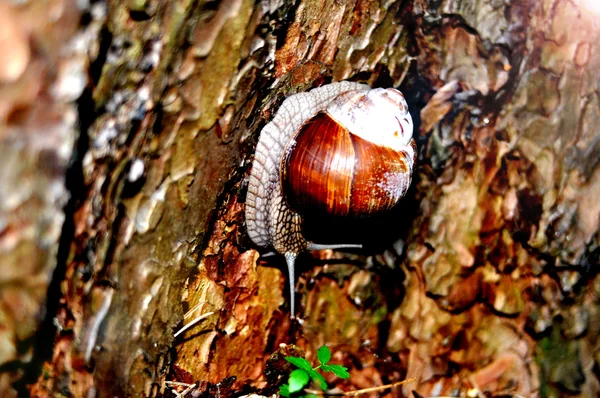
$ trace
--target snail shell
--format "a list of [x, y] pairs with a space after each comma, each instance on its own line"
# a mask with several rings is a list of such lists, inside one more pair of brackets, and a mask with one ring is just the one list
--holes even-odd
[[361, 247], [353, 244], [322, 245], [307, 241], [302, 234], [302, 213], [313, 210], [342, 216], [371, 214], [391, 208], [404, 196], [410, 184], [416, 153], [415, 143], [412, 138], [413, 124], [403, 95], [396, 89], [372, 89], [367, 85], [351, 82], [341, 82], [330, 84], [291, 96], [284, 101], [271, 122], [261, 131], [249, 180], [246, 201], [246, 221], [248, 233], [254, 243], [262, 247], [271, 247], [285, 256], [289, 271], [291, 302], [291, 316], [294, 316], [294, 261], [301, 251], [334, 248]]
[[410, 184], [416, 152], [415, 142], [412, 138], [412, 122], [403, 96], [398, 90], [377, 88], [369, 91], [357, 90], [344, 92], [335, 98], [324, 111], [317, 114], [307, 121], [287, 144], [280, 169], [282, 188], [286, 199], [291, 208], [298, 211], [306, 209], [323, 212], [337, 216], [358, 216], [372, 214], [390, 209], [404, 196]]

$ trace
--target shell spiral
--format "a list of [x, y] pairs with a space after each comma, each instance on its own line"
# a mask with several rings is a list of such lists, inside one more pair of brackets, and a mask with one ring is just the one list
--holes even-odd
[[337, 216], [363, 216], [387, 210], [394, 206], [406, 193], [411, 181], [416, 152], [415, 142], [412, 138], [412, 121], [404, 97], [398, 90], [380, 88], [367, 91], [348, 91], [335, 98], [326, 109], [305, 122], [288, 143], [281, 166], [281, 182], [284, 195], [290, 207], [301, 212], [320, 212]]

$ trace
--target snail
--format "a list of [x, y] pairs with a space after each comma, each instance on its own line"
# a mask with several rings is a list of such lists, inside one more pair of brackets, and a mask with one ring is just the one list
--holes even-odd
[[303, 93], [298, 93], [285, 99], [273, 118], [261, 131], [257, 145], [248, 184], [245, 214], [248, 235], [256, 245], [265, 248], [270, 247], [285, 257], [289, 273], [290, 303], [290, 317], [295, 316], [294, 295], [295, 289], [294, 266], [297, 255], [306, 250], [361, 248], [360, 244], [319, 244], [306, 240], [302, 234], [304, 213], [310, 211], [326, 213], [336, 216], [363, 216], [390, 209], [404, 196], [410, 184], [416, 157], [416, 144], [412, 137], [413, 125], [404, 96], [396, 89], [371, 88], [365, 84], [343, 81], [322, 86]]

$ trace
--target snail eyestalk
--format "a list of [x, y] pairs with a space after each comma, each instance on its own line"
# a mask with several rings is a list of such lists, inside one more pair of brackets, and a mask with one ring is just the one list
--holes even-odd
[[290, 294], [290, 317], [292, 320], [295, 316], [295, 261], [297, 257], [297, 254], [289, 252], [284, 255], [287, 265], [288, 271], [288, 275]]

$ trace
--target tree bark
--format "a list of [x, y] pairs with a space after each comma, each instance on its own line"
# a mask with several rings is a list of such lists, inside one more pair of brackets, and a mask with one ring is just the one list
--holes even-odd
[[[312, 363], [320, 346], [329, 345], [334, 361], [350, 368], [349, 380], [327, 379], [344, 392], [416, 378], [414, 382], [381, 392], [380, 396], [500, 395], [593, 397], [600, 393], [600, 278], [598, 274], [600, 227], [600, 114], [598, 90], [600, 63], [600, 8], [591, 0], [500, 1], [496, 0], [267, 2], [244, 0], [162, 2], [148, 1], [0, 5], [0, 20], [11, 40], [0, 40], [0, 53], [13, 54], [0, 69], [0, 215], [0, 339], [0, 390], [4, 396], [172, 396], [191, 385], [195, 396], [233, 396], [277, 393], [279, 369], [265, 365], [271, 355], [297, 345]], [[413, 185], [400, 205], [386, 215], [365, 220], [307, 219], [307, 235], [332, 242], [364, 242], [365, 249], [348, 253], [328, 251], [308, 253], [299, 259], [296, 291], [301, 321], [291, 321], [284, 263], [279, 256], [263, 257], [246, 235], [244, 224], [245, 183], [258, 135], [285, 97], [329, 82], [349, 79], [403, 90], [415, 122], [419, 156]]]

